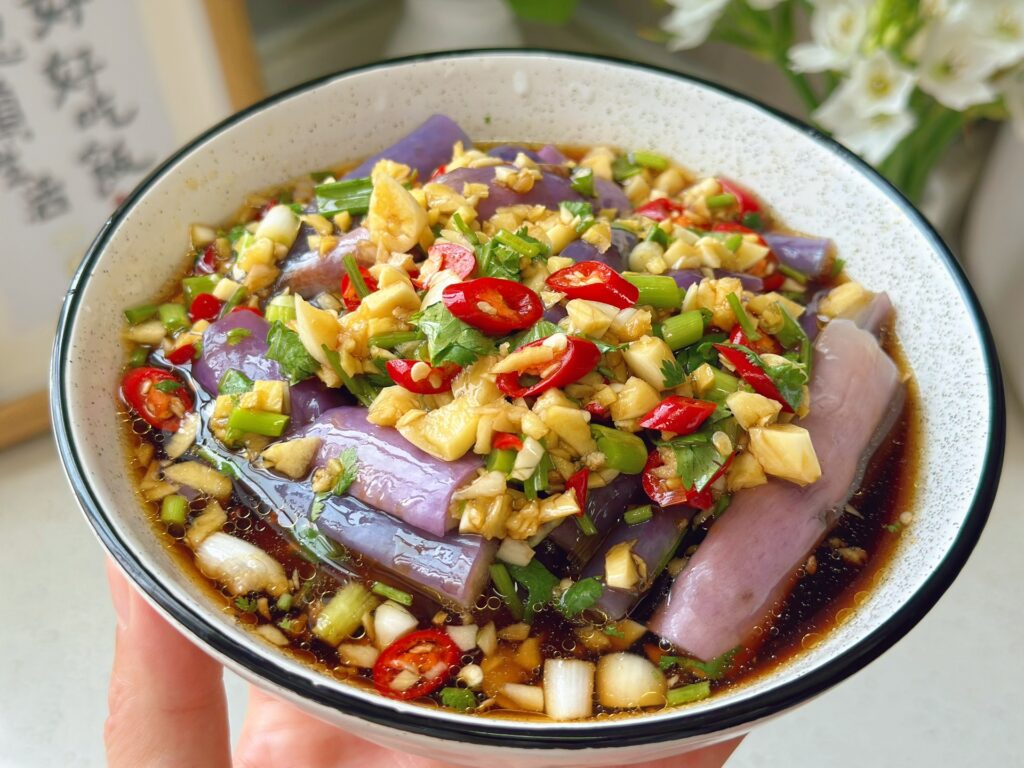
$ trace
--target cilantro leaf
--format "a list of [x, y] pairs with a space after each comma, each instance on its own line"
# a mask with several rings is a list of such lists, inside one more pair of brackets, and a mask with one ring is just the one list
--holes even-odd
[[357, 477], [358, 465], [357, 453], [355, 447], [348, 447], [342, 451], [338, 458], [342, 465], [342, 471], [332, 489], [333, 495], [344, 495]]
[[236, 597], [234, 600], [234, 604], [238, 610], [247, 613], [255, 613], [257, 609], [257, 603], [255, 599], [247, 597]]
[[799, 354], [797, 362], [804, 364], [810, 371], [811, 353], [811, 343], [804, 329], [795, 320], [780, 302], [775, 302], [774, 306], [783, 315], [783, 325], [775, 335], [786, 350], [798, 350]]
[[159, 391], [170, 394], [178, 391], [184, 388], [180, 381], [173, 379], [167, 379], [156, 382], [153, 386]]
[[673, 444], [672, 446], [676, 461], [676, 470], [684, 485], [688, 489], [693, 489], [699, 492], [703, 490], [723, 465], [725, 460], [710, 441], [685, 445]]
[[253, 390], [254, 382], [238, 369], [228, 368], [222, 376], [218, 384], [218, 393], [231, 395], [240, 394]]
[[493, 340], [457, 318], [439, 301], [413, 317], [413, 321], [427, 338], [429, 361], [433, 367], [452, 362], [466, 368], [481, 356], [489, 354], [495, 349]]
[[614, 625], [608, 624], [610, 625], [605, 625], [602, 629], [602, 631], [605, 635], [619, 639], [625, 639], [625, 634]]
[[249, 329], [242, 327], [237, 327], [228, 331], [226, 335], [226, 339], [229, 346], [237, 346], [243, 340], [251, 335], [251, 331]]
[[602, 354], [615, 351], [621, 351], [625, 349], [629, 346], [629, 343], [617, 344], [613, 344], [586, 336], [580, 335], [579, 337], [591, 342], [596, 346]]
[[510, 280], [518, 282], [521, 274], [520, 265], [520, 254], [496, 240], [492, 239], [485, 244], [476, 248], [480, 275], [485, 276]]
[[594, 175], [592, 169], [580, 166], [573, 170], [571, 174], [571, 187], [579, 194], [589, 197], [595, 197], [594, 184]]
[[551, 602], [553, 590], [560, 580], [535, 558], [526, 566], [507, 565], [508, 571], [516, 581], [526, 588], [528, 594], [524, 606], [524, 621], [530, 622], [536, 609]]
[[662, 670], [667, 670], [675, 666], [685, 669], [700, 671], [708, 680], [719, 680], [731, 668], [733, 660], [741, 648], [736, 647], [707, 662], [703, 662], [694, 658], [674, 656], [662, 656], [658, 664]]
[[596, 221], [592, 205], [588, 202], [582, 201], [564, 201], [560, 203], [560, 207], [570, 214], [576, 222], [575, 229], [578, 234], [582, 234], [592, 226]]
[[529, 343], [543, 339], [562, 331], [558, 326], [544, 319], [542, 319], [526, 330], [511, 339], [509, 350], [511, 352]]
[[668, 389], [680, 386], [686, 375], [683, 368], [677, 360], [664, 360], [661, 370], [664, 380], [664, 388]]
[[556, 606], [557, 610], [565, 616], [571, 618], [577, 616], [597, 603], [603, 593], [604, 588], [600, 581], [592, 576], [578, 581], [562, 594], [561, 598]]
[[723, 344], [729, 348], [741, 351], [748, 359], [752, 363], [762, 369], [772, 381], [785, 401], [796, 411], [799, 407], [803, 399], [803, 387], [809, 381], [808, 366], [802, 363], [786, 359], [775, 365], [768, 365], [760, 355], [745, 346], [730, 344]]
[[267, 335], [268, 349], [266, 357], [278, 362], [282, 371], [293, 385], [313, 376], [320, 370], [320, 365], [309, 353], [303, 345], [296, 332], [289, 329], [279, 321], [274, 321]]

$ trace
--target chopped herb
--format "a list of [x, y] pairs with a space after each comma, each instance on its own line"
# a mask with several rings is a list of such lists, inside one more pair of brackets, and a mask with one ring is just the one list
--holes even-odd
[[794, 319], [780, 302], [776, 302], [775, 307], [783, 315], [783, 325], [776, 335], [783, 347], [789, 350], [795, 350], [799, 352], [798, 361], [807, 367], [809, 372], [812, 358], [812, 345], [806, 333], [800, 324]]
[[710, 435], [707, 429], [663, 443], [673, 450], [676, 462], [676, 474], [682, 481], [685, 488], [702, 491], [724, 464], [725, 460], [711, 442]]
[[650, 228], [650, 230], [645, 238], [646, 241], [654, 242], [666, 248], [670, 243], [669, 237], [666, 231], [656, 224]]
[[668, 706], [675, 706], [695, 702], [709, 697], [711, 693], [710, 688], [710, 684], [707, 680], [701, 682], [692, 684], [669, 690], [666, 697], [666, 702]]
[[385, 598], [392, 600], [405, 606], [411, 606], [413, 602], [413, 595], [378, 581], [374, 583], [371, 589], [372, 592]]
[[248, 296], [248, 292], [246, 288], [240, 285], [233, 293], [231, 296], [221, 309], [220, 316], [224, 317], [232, 312], [233, 309], [241, 304]]
[[658, 172], [665, 171], [668, 167], [668, 160], [664, 157], [658, 154], [647, 151], [634, 151], [629, 156], [631, 161], [638, 165], [652, 170]]
[[318, 212], [323, 215], [330, 216], [345, 211], [354, 214], [364, 214], [368, 211], [373, 185], [371, 179], [367, 178], [350, 179], [319, 185], [315, 188], [316, 202]]
[[229, 346], [236, 346], [243, 340], [251, 335], [251, 331], [249, 329], [238, 327], [228, 331], [226, 335], [226, 340]]
[[763, 218], [759, 212], [749, 212], [744, 214], [741, 221], [742, 225], [752, 230], [759, 231], [763, 230], [764, 226]]
[[637, 507], [625, 511], [623, 515], [623, 521], [628, 525], [637, 525], [649, 521], [653, 516], [653, 510], [650, 504]]
[[325, 560], [332, 560], [337, 561], [344, 560], [347, 556], [347, 552], [322, 534], [312, 523], [309, 519], [300, 516], [296, 518], [295, 524], [290, 530], [295, 541], [304, 552], [304, 556], [308, 553], [310, 561], [315, 563]]
[[464, 221], [459, 213], [455, 213], [450, 217], [450, 222], [468, 241], [474, 247], [479, 245], [479, 238], [477, 233], [468, 225]]
[[807, 366], [803, 363], [785, 359], [777, 365], [770, 366], [756, 353], [747, 347], [725, 343], [727, 347], [738, 350], [744, 353], [750, 362], [764, 370], [787, 403], [792, 407], [794, 411], [798, 409], [803, 399], [803, 387], [807, 384], [809, 376]]
[[332, 489], [332, 493], [339, 496], [345, 494], [356, 479], [358, 470], [358, 461], [356, 449], [353, 447], [348, 447], [342, 451], [338, 458], [339, 461], [342, 465], [342, 471]]
[[677, 360], [673, 359], [671, 360], [665, 360], [662, 365], [661, 370], [664, 380], [664, 384], [663, 389], [670, 389], [679, 386], [684, 380], [686, 375], [683, 368]]
[[593, 536], [598, 534], [599, 532], [591, 517], [585, 512], [581, 514], [574, 516], [578, 527], [585, 536]]
[[597, 603], [603, 593], [604, 588], [600, 581], [593, 577], [588, 577], [577, 582], [564, 592], [556, 605], [557, 610], [568, 618], [576, 617]]
[[158, 308], [156, 305], [144, 305], [139, 307], [129, 308], [124, 310], [124, 315], [129, 324], [136, 325], [145, 321], [151, 318], [157, 314]]
[[801, 271], [781, 263], [780, 262], [777, 266], [778, 271], [785, 276], [794, 280], [802, 285], [806, 285], [810, 280], [809, 275]]
[[477, 247], [476, 251], [479, 264], [479, 274], [484, 277], [499, 278], [519, 282], [521, 275], [521, 254], [501, 242], [495, 237], [483, 245]]
[[305, 212], [302, 204], [293, 202], [288, 204], [290, 210], [297, 215], [301, 215]]
[[833, 279], [838, 278], [841, 274], [843, 270], [845, 264], [845, 260], [840, 258], [836, 258], [834, 263], [830, 274], [830, 278]]
[[884, 526], [887, 531], [894, 534], [899, 534], [902, 530], [902, 524], [898, 523], [891, 523]]
[[594, 212], [592, 206], [589, 202], [581, 201], [564, 201], [559, 204], [574, 220], [578, 219], [575, 229], [578, 234], [582, 234], [588, 230], [595, 222]]
[[312, 180], [318, 184], [322, 184], [329, 178], [333, 178], [334, 175], [332, 171], [327, 170], [311, 172], [309, 175]]
[[233, 604], [241, 611], [247, 613], [255, 613], [257, 610], [257, 602], [255, 599], [247, 597], [236, 597]]
[[489, 354], [495, 349], [493, 340], [457, 318], [439, 301], [413, 317], [413, 321], [426, 337], [430, 365], [437, 366], [447, 363], [454, 363], [466, 368], [481, 356]]
[[537, 499], [540, 492], [548, 490], [549, 486], [549, 474], [554, 466], [549, 454], [545, 451], [534, 471], [524, 483], [524, 494], [528, 500], [533, 500]]
[[628, 155], [621, 155], [614, 160], [612, 164], [612, 171], [613, 177], [616, 182], [620, 183], [642, 172], [642, 167], [631, 161]]
[[[378, 387], [368, 375], [349, 376], [341, 365], [339, 352], [331, 349], [325, 345], [321, 345], [322, 350], [327, 358], [331, 367], [348, 391], [365, 407], [369, 407], [375, 399], [382, 387]], [[389, 379], [386, 386], [392, 383]]]
[[521, 620], [524, 615], [524, 608], [518, 596], [511, 576], [505, 565], [501, 563], [493, 563], [489, 569], [492, 581], [496, 590], [506, 603], [512, 616], [517, 620]]
[[240, 475], [239, 470], [232, 461], [220, 458], [216, 453], [207, 447], [196, 445], [193, 450], [196, 456], [205, 461], [220, 473], [232, 478], [237, 479]]
[[281, 594], [276, 603], [276, 609], [286, 612], [292, 608], [293, 597], [291, 593], [287, 592]]
[[227, 234], [229, 241], [233, 245], [239, 241], [244, 235], [248, 234], [248, 231], [245, 225], [240, 224], [233, 227]]
[[741, 648], [738, 646], [707, 662], [703, 662], [695, 658], [674, 656], [662, 656], [658, 664], [663, 671], [677, 666], [683, 669], [694, 670], [698, 671], [710, 680], [719, 680], [728, 672], [732, 665], [734, 659]]
[[602, 631], [605, 635], [619, 639], [625, 639], [625, 634], [614, 625], [608, 624], [603, 627]]
[[718, 353], [714, 345], [728, 340], [728, 335], [724, 333], [705, 334], [700, 341], [686, 348], [680, 353], [680, 357], [685, 356], [685, 367], [688, 373], [691, 373], [705, 363], [716, 364], [718, 360]]
[[543, 339], [555, 334], [562, 332], [561, 328], [547, 320], [541, 319], [528, 329], [517, 336], [513, 337], [510, 343], [509, 350], [511, 352], [529, 343]]
[[467, 688], [449, 687], [442, 688], [440, 695], [442, 704], [447, 707], [461, 711], [465, 711], [475, 707], [477, 702], [475, 694]]
[[507, 569], [512, 578], [527, 589], [527, 598], [523, 612], [523, 620], [529, 623], [532, 619], [535, 610], [551, 602], [553, 591], [560, 580], [535, 558], [526, 566], [506, 565]]
[[297, 631], [298, 623], [297, 619], [293, 618], [283, 618], [277, 622], [277, 626], [289, 634], [293, 634]]
[[725, 238], [723, 242], [726, 248], [731, 252], [735, 253], [743, 243], [743, 236], [739, 233], [733, 233]]
[[169, 380], [163, 380], [156, 382], [153, 386], [159, 391], [170, 394], [175, 392], [183, 388], [183, 385], [176, 379], [172, 380], [168, 379]]
[[364, 298], [369, 295], [370, 291], [356, 262], [353, 254], [349, 253], [342, 258], [342, 262], [345, 272], [349, 279], [356, 293], [360, 299]]
[[748, 315], [736, 293], [730, 293], [726, 297], [730, 307], [733, 311], [741, 328], [749, 341], [755, 342], [761, 339], [761, 335], [757, 330], [756, 325]]
[[145, 346], [139, 346], [133, 349], [129, 358], [128, 366], [132, 368], [137, 368], [146, 365], [152, 348]]
[[504, 229], [499, 230], [493, 239], [497, 241], [516, 252], [523, 257], [532, 259], [546, 255], [549, 249], [545, 244], [529, 235], [527, 227], [524, 225], [514, 233]]
[[243, 373], [236, 369], [228, 369], [222, 376], [218, 384], [218, 393], [228, 395], [241, 394], [252, 390], [255, 383]]
[[320, 364], [307, 351], [295, 331], [289, 329], [279, 321], [275, 321], [271, 326], [267, 336], [268, 346], [266, 357], [278, 362], [282, 371], [289, 379], [290, 383], [294, 384], [314, 376], [320, 369]]
[[733, 194], [727, 193], [709, 196], [708, 196], [705, 201], [708, 208], [713, 209], [725, 208], [736, 204], [737, 200]]
[[724, 493], [716, 499], [711, 511], [712, 517], [716, 519], [722, 515], [730, 505], [732, 498], [729, 494]]
[[571, 185], [574, 191], [586, 197], [595, 197], [594, 178], [593, 169], [584, 167], [578, 167], [572, 171], [571, 178]]
[[326, 501], [332, 494], [328, 491], [322, 491], [324, 492], [319, 492], [314, 495], [314, 500], [311, 506], [309, 517], [309, 522], [316, 522], [316, 521], [322, 513], [326, 505]]

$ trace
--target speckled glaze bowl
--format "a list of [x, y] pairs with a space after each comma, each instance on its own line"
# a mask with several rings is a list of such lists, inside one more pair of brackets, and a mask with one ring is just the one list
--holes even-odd
[[[221, 123], [179, 151], [138, 187], [100, 232], [72, 283], [63, 309], [52, 367], [52, 404], [55, 429], [68, 477], [99, 540], [151, 601], [196, 643], [247, 679], [322, 718], [385, 745], [454, 762], [501, 767], [626, 764], [673, 755], [735, 735], [816, 695], [866, 665], [905, 634], [933, 605], [963, 566], [984, 525], [996, 488], [1003, 452], [1004, 414], [999, 370], [988, 329], [971, 289], [949, 251], [921, 215], [862, 161], [818, 133], [736, 94], [670, 73], [622, 62], [563, 54], [507, 51], [440, 54], [368, 66], [299, 87], [269, 99]], [[898, 332], [919, 387], [923, 414], [923, 452], [913, 522], [891, 567], [845, 623], [773, 673], [692, 706], [632, 718], [578, 723], [522, 722], [474, 717], [389, 700], [326, 677], [278, 652], [213, 604], [175, 564], [142, 514], [126, 472], [114, 401], [123, 357], [121, 308], [145, 301], [182, 272], [187, 225], [226, 218], [245, 194], [332, 161], [360, 158], [386, 145], [435, 112], [448, 113], [478, 140], [521, 140], [650, 148], [670, 155], [698, 172], [739, 178], [768, 200], [792, 228], [832, 236], [851, 274], [890, 292], [898, 311]]]

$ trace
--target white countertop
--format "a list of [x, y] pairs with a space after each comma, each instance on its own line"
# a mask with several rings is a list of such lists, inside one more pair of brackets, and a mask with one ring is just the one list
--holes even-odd
[[[803, 707], [754, 730], [728, 763], [729, 768], [821, 764], [836, 768], [903, 766], [1006, 766], [1018, 764], [1024, 751], [1024, 721], [1018, 704], [1024, 685], [1021, 639], [1024, 634], [1024, 558], [1019, 554], [1024, 535], [1024, 516], [1019, 514], [1019, 501], [1024, 495], [1024, 425], [1019, 407], [1011, 404], [1007, 451], [1001, 488], [982, 540], [959, 578], [928, 616], [897, 645], [870, 666]], [[102, 551], [86, 525], [64, 480], [51, 439], [41, 438], [0, 455], [0, 538], [4, 543], [0, 571], [5, 615], [0, 675], [0, 768], [103, 766], [102, 728], [106, 710], [106, 686], [113, 648], [114, 617], [107, 597]], [[244, 684], [230, 673], [227, 682], [234, 732], [245, 712]]]

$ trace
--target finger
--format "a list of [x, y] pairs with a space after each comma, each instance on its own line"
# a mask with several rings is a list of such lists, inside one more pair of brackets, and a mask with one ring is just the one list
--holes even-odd
[[620, 768], [721, 768], [741, 742], [744, 736], [740, 736], [735, 738], [677, 756], [662, 759], [642, 764], [631, 764]]
[[109, 713], [104, 732], [109, 768], [132, 768], [156, 766], [223, 768], [231, 766], [226, 703], [220, 665], [208, 657], [163, 620], [130, 586], [114, 564], [108, 561], [107, 575], [118, 620], [115, 654], [109, 692]]

